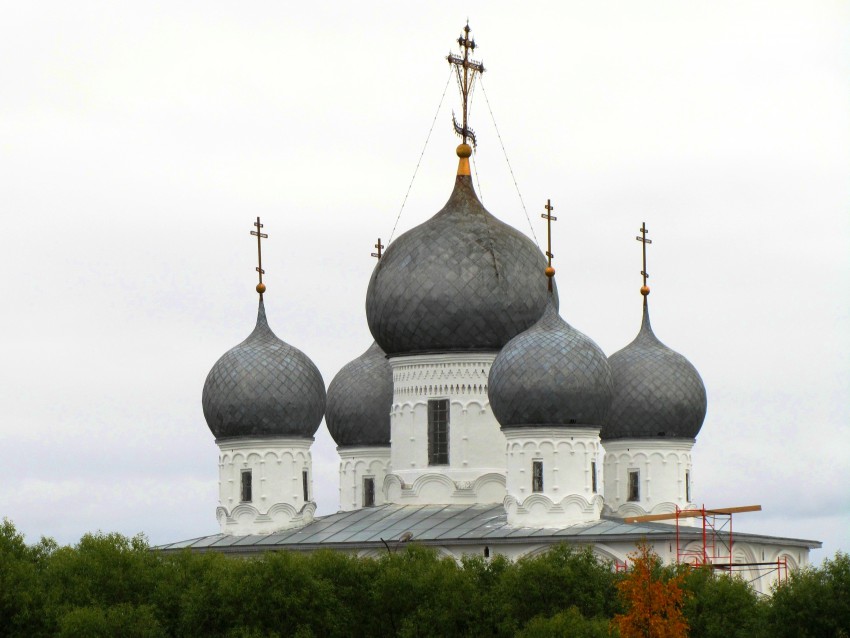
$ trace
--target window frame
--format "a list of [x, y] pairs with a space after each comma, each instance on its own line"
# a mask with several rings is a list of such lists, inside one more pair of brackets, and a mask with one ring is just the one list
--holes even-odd
[[[448, 398], [442, 399], [429, 399], [427, 407], [427, 418], [428, 466], [450, 466], [450, 402]], [[444, 417], [441, 421], [439, 417]]]
[[598, 493], [598, 489], [597, 464], [595, 460], [591, 460], [591, 485], [592, 493], [594, 494]]
[[531, 489], [532, 493], [540, 493], [544, 492], [544, 468], [542, 459], [532, 459], [532, 487]]
[[240, 474], [240, 503], [252, 503], [253, 491], [253, 476], [252, 469], [241, 469]]
[[[364, 476], [362, 484], [363, 491], [362, 494], [362, 507], [375, 507], [375, 476]], [[371, 496], [371, 499], [366, 497]]]
[[628, 472], [627, 501], [630, 502], [640, 502], [640, 469], [630, 468]]

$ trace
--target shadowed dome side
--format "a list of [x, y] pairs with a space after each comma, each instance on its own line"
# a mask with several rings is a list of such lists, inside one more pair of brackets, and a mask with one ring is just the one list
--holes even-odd
[[641, 329], [632, 343], [612, 355], [609, 359], [614, 378], [614, 394], [607, 426], [602, 432], [602, 439], [637, 438], [695, 438], [700, 430], [706, 414], [707, 404], [705, 385], [695, 367], [683, 356], [661, 343], [653, 333], [650, 323], [648, 305], [645, 304]]
[[390, 414], [393, 398], [393, 379], [391, 366], [380, 346], [374, 342], [367, 351], [344, 366], [337, 374], [328, 386], [326, 417], [327, 428], [339, 447], [369, 446], [390, 446]]
[[549, 303], [541, 319], [533, 326], [510, 341], [496, 357], [489, 373], [488, 394], [492, 411], [502, 428], [529, 426], [604, 426], [613, 390], [612, 376], [605, 353], [591, 339], [571, 326], [561, 318], [554, 305]]
[[324, 415], [326, 393], [321, 374], [313, 363], [304, 353], [276, 337], [268, 325], [262, 299], [259, 305], [256, 327], [247, 339], [224, 354], [211, 369], [204, 384], [202, 402], [204, 415], [210, 429], [217, 439], [237, 437], [312, 437], [318, 428]]
[[429, 220], [407, 232], [391, 243], [373, 271], [367, 292], [366, 305], [367, 320], [372, 335], [384, 351], [390, 355], [432, 352], [498, 350], [512, 338], [535, 323], [545, 310], [548, 295], [545, 281], [540, 275], [546, 267], [546, 260], [535, 244], [523, 234], [492, 216], [476, 197], [469, 175], [457, 175], [453, 192], [443, 209]]

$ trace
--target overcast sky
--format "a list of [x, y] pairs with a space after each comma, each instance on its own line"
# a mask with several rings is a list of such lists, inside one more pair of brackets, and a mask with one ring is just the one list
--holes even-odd
[[[489, 2], [3, 2], [0, 20], [0, 299], [0, 510], [34, 541], [42, 534], [73, 543], [86, 531], [144, 532], [156, 544], [217, 532], [217, 450], [199, 403], [205, 376], [218, 357], [249, 334], [256, 318], [256, 245], [249, 233], [258, 214], [270, 236], [264, 247], [269, 322], [278, 336], [309, 354], [329, 383], [338, 370], [372, 343], [363, 312], [374, 242], [389, 237], [444, 91], [448, 87], [395, 236], [440, 210], [452, 188], [456, 164], [450, 114], [460, 103], [445, 57], [468, 17], [487, 71], [473, 101], [471, 124], [480, 137], [474, 164], [484, 205], [499, 218], [532, 234], [488, 109], [488, 101], [535, 232], [543, 240], [542, 204], [551, 197], [555, 210], [553, 249], [564, 318], [611, 354], [633, 340], [641, 321], [639, 224], [648, 224], [652, 324], [659, 339], [689, 358], [704, 378], [710, 407], [693, 455], [695, 498], [709, 507], [762, 504], [764, 512], [736, 517], [736, 530], [824, 540], [816, 561], [850, 544], [850, 2], [647, 1]], [[313, 445], [314, 485], [320, 515], [338, 508], [338, 455], [323, 423]]]

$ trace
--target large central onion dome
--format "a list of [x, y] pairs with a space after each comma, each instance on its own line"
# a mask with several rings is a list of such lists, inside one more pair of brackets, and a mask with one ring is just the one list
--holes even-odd
[[390, 355], [436, 352], [498, 350], [512, 338], [535, 323], [540, 318], [547, 304], [547, 286], [540, 274], [547, 265], [544, 256], [529, 238], [492, 216], [476, 197], [470, 175], [458, 174], [453, 192], [443, 209], [426, 222], [407, 232], [391, 243], [373, 271], [366, 298], [366, 312], [370, 331], [383, 350]]
[[648, 305], [644, 304], [642, 327], [633, 342], [610, 357], [615, 389], [607, 426], [602, 432], [602, 439], [643, 438], [695, 438], [702, 426], [707, 408], [706, 390], [699, 373], [685, 357], [661, 343], [653, 333], [650, 323]]
[[613, 389], [612, 375], [605, 355], [596, 343], [563, 320], [552, 303], [549, 303], [543, 316], [535, 325], [510, 341], [496, 357], [489, 373], [488, 392], [491, 409], [501, 427], [568, 426], [592, 426], [601, 427], [605, 424]]
[[367, 351], [343, 367], [328, 386], [326, 421], [330, 434], [339, 447], [372, 446], [388, 447], [390, 443], [390, 415], [393, 397], [393, 379], [391, 366], [383, 351], [377, 343], [373, 343]]
[[247, 339], [224, 354], [211, 369], [204, 384], [202, 402], [204, 415], [210, 429], [217, 439], [240, 437], [287, 437], [308, 438], [313, 436], [320, 424], [324, 414], [326, 395], [324, 384], [320, 373], [314, 364], [303, 352], [279, 339], [268, 326], [262, 299], [255, 328]]

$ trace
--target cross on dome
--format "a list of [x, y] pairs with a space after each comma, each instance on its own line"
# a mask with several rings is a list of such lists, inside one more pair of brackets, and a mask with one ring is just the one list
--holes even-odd
[[261, 238], [268, 238], [268, 234], [260, 232], [264, 225], [260, 222], [260, 218], [258, 215], [257, 220], [253, 225], [258, 229], [255, 231], [250, 231], [250, 234], [257, 237], [258, 253], [258, 266], [255, 268], [259, 275], [259, 282], [256, 288], [257, 291], [260, 295], [262, 301], [262, 296], [266, 289], [266, 287], [262, 280], [262, 277], [265, 272], [262, 267], [261, 248]]
[[652, 240], [647, 238], [648, 230], [646, 229], [645, 222], [642, 222], [642, 225], [640, 229], [641, 235], [636, 237], [636, 240], [642, 242], [642, 247], [643, 267], [640, 274], [643, 276], [643, 285], [640, 290], [641, 293], [644, 297], [645, 303], [650, 290], [647, 284], [647, 280], [649, 277], [646, 264], [646, 248], [647, 244], [651, 244]]
[[449, 64], [455, 67], [457, 78], [462, 100], [462, 123], [458, 124], [454, 114], [452, 114], [454, 129], [457, 135], [461, 137], [464, 145], [471, 141], [473, 148], [477, 145], [474, 131], [468, 126], [468, 113], [470, 101], [470, 97], [477, 74], [483, 73], [485, 69], [481, 62], [470, 59], [469, 53], [476, 48], [476, 43], [470, 36], [470, 29], [468, 21], [464, 28], [464, 32], [457, 41], [462, 52], [462, 57], [451, 53], [447, 57]]
[[377, 249], [377, 253], [371, 253], [371, 256], [376, 258], [380, 261], [382, 257], [382, 251], [385, 246], [381, 243], [381, 239], [379, 237], [377, 243], [373, 246]]
[[540, 215], [541, 217], [547, 220], [547, 248], [546, 255], [548, 260], [548, 264], [545, 273], [548, 279], [548, 291], [552, 293], [552, 279], [555, 273], [555, 270], [552, 266], [552, 259], [554, 255], [551, 248], [551, 221], [557, 221], [557, 218], [551, 214], [554, 208], [551, 204], [551, 200], [547, 198], [547, 203], [544, 207], [547, 212]]

